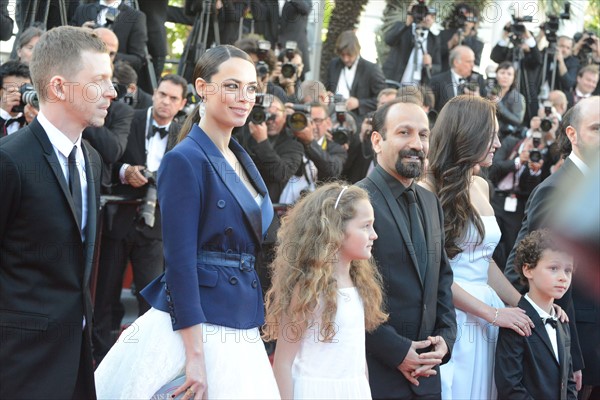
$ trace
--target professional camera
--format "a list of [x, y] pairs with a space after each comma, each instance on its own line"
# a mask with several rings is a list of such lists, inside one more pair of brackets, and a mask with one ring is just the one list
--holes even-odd
[[133, 105], [133, 94], [129, 93], [128, 93], [126, 85], [119, 83], [115, 81], [115, 82], [112, 83], [114, 88], [116, 92], [116, 96], [115, 100], [120, 101], [131, 106]]
[[538, 131], [536, 131], [532, 133], [532, 142], [534, 149], [529, 150], [529, 157], [530, 161], [537, 163], [538, 162], [542, 159], [542, 155], [540, 150], [539, 149], [540, 146], [542, 142], [542, 133]]
[[582, 36], [587, 36], [583, 40], [583, 44], [580, 49], [579, 53], [577, 55], [582, 65], [588, 65], [590, 61], [592, 61], [589, 57], [590, 54], [593, 53], [592, 45], [594, 45], [596, 36], [594, 32], [589, 31], [585, 31]]
[[[289, 79], [293, 77], [297, 72], [297, 66], [290, 62], [285, 62], [281, 67], [281, 72], [282, 76]], [[285, 49], [285, 56], [288, 60], [292, 60], [296, 54], [295, 52], [297, 48], [297, 42], [293, 41], [287, 41]]]
[[337, 126], [333, 128], [331, 132], [333, 140], [338, 144], [343, 145], [349, 142], [350, 136], [352, 134], [352, 130], [345, 126], [346, 120], [346, 112], [347, 112], [345, 99], [340, 95], [335, 95], [334, 98], [335, 104], [335, 108], [336, 120], [338, 124]]
[[548, 15], [548, 20], [543, 24], [539, 27], [544, 31], [545, 36], [549, 43], [556, 43], [558, 38], [557, 33], [559, 29], [559, 24], [560, 20], [566, 20], [570, 19], [570, 3], [565, 3], [564, 8], [564, 12], [558, 16], [554, 15]]
[[148, 180], [146, 193], [138, 210], [137, 218], [138, 226], [141, 228], [145, 226], [153, 229], [155, 222], [155, 213], [157, 202], [156, 172], [151, 172], [145, 169], [139, 172]]
[[472, 92], [476, 92], [480, 89], [478, 77], [479, 77], [479, 73], [473, 72], [472, 73], [466, 80], [464, 87], [465, 88]]
[[256, 68], [257, 74], [259, 79], [261, 79], [268, 75], [269, 69], [268, 64], [264, 61], [267, 59], [268, 53], [271, 48], [271, 43], [266, 40], [259, 40], [258, 42], [257, 57], [259, 61], [256, 64]]
[[528, 22], [533, 22], [533, 16], [526, 16], [521, 18], [515, 17], [514, 14], [512, 18], [514, 22], [509, 26], [503, 29], [510, 34], [509, 37], [511, 42], [515, 47], [520, 46], [523, 42], [523, 38], [527, 28], [525, 26], [523, 23]]
[[269, 120], [274, 117], [268, 111], [271, 105], [271, 98], [262, 93], [257, 93], [256, 96], [255, 104], [248, 117], [248, 121], [249, 121], [255, 124], [260, 124]]
[[19, 91], [21, 95], [20, 104], [13, 107], [11, 111], [16, 113], [23, 112], [26, 105], [30, 105], [39, 110], [39, 99], [34, 87], [30, 84], [26, 83], [20, 87]]
[[546, 116], [546, 117], [542, 119], [540, 125], [540, 129], [544, 132], [549, 132], [552, 128], [553, 122], [551, 118], [550, 118], [552, 114], [552, 107], [550, 106], [545, 106], [544, 108], [544, 112]]
[[467, 7], [463, 6], [458, 8], [451, 14], [446, 23], [446, 28], [449, 29], [461, 30], [464, 31], [466, 27], [466, 22], [474, 23], [478, 23], [477, 17], [467, 15], [474, 13]]
[[436, 9], [432, 7], [425, 6], [425, 0], [418, 0], [418, 3], [412, 6], [410, 13], [413, 19], [413, 22], [418, 25], [424, 20], [427, 15], [432, 14], [436, 14]]
[[287, 117], [287, 126], [295, 132], [300, 131], [307, 127], [310, 118], [311, 106], [307, 104], [294, 104], [292, 107], [294, 111], [292, 114]]
[[495, 71], [494, 73], [488, 73], [485, 82], [485, 86], [488, 96], [497, 96], [500, 92], [500, 88], [497, 81], [496, 75]]

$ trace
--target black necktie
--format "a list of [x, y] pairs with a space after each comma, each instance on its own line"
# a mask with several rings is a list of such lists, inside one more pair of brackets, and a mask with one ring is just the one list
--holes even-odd
[[424, 281], [427, 264], [427, 246], [423, 227], [419, 211], [419, 207], [416, 201], [415, 194], [411, 187], [405, 190], [404, 195], [408, 203], [408, 207], [410, 220], [410, 228], [413, 247], [419, 265], [418, 266], [422, 278]]
[[544, 324], [548, 324], [552, 326], [554, 329], [558, 329], [557, 328], [558, 323], [556, 319], [549, 317], [551, 318], [542, 318], [544, 322]]
[[77, 219], [78, 225], [81, 230], [82, 224], [82, 197], [80, 177], [79, 172], [77, 166], [77, 160], [76, 158], [77, 146], [75, 145], [68, 158], [69, 182], [69, 187], [72, 197]]
[[147, 138], [148, 139], [149, 139], [155, 135], [158, 132], [162, 140], [168, 133], [167, 129], [164, 127], [162, 127], [152, 126], [152, 130], [148, 133]]

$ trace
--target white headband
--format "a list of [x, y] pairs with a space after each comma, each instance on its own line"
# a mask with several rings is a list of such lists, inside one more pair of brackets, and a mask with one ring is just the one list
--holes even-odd
[[348, 188], [348, 186], [343, 186], [342, 189], [337, 198], [334, 207], [334, 209], [337, 209], [337, 207], [341, 198], [343, 194]]

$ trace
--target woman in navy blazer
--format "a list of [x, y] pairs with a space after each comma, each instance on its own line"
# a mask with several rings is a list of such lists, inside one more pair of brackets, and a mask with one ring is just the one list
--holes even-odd
[[[198, 61], [194, 71], [195, 87], [202, 101], [183, 127], [177, 144], [163, 159], [158, 174], [158, 196], [163, 224], [163, 237], [166, 272], [143, 290], [142, 294], [153, 308], [125, 331], [118, 342], [100, 365], [96, 373], [99, 398], [149, 398], [163, 385], [179, 375], [186, 375], [175, 386], [174, 396], [184, 393], [184, 399], [201, 399], [206, 392], [209, 398], [278, 398], [279, 394], [258, 330], [264, 321], [262, 292], [254, 264], [263, 238], [273, 218], [273, 209], [264, 183], [255, 165], [240, 145], [231, 139], [232, 128], [243, 125], [254, 104], [257, 81], [254, 65], [247, 54], [232, 46], [220, 46], [206, 52]], [[118, 365], [132, 365], [134, 373]], [[126, 344], [135, 339], [136, 346]]]

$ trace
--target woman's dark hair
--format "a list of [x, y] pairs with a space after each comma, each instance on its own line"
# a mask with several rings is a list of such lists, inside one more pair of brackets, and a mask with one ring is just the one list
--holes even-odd
[[514, 63], [513, 63], [509, 61], [504, 61], [498, 65], [496, 69], [496, 73], [501, 70], [506, 70], [510, 68], [513, 68], [514, 72], [514, 78], [509, 90], [510, 91], [514, 90], [516, 88], [517, 74], [517, 70], [515, 67]]
[[495, 119], [496, 109], [495, 104], [483, 98], [462, 95], [452, 99], [443, 107], [431, 132], [429, 154], [429, 172], [443, 210], [444, 216], [445, 246], [449, 258], [453, 258], [462, 251], [459, 245], [466, 236], [469, 222], [473, 222], [482, 239], [485, 231], [481, 218], [473, 208], [469, 192], [470, 180], [472, 176], [472, 168], [482, 161], [482, 157], [490, 150], [495, 128]]
[[[247, 53], [231, 45], [221, 45], [208, 50], [198, 59], [193, 72], [192, 84], [195, 84], [196, 79], [201, 78], [207, 82], [211, 82], [212, 77], [217, 73], [222, 63], [232, 58], [239, 58], [247, 61], [253, 64], [253, 61]], [[181, 142], [188, 134], [191, 130], [194, 124], [198, 124], [200, 120], [199, 112], [200, 102], [188, 116], [185, 121], [177, 138], [177, 142]]]

